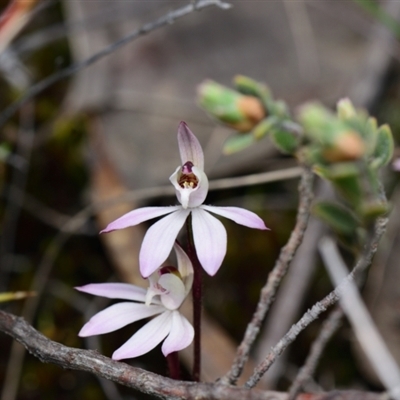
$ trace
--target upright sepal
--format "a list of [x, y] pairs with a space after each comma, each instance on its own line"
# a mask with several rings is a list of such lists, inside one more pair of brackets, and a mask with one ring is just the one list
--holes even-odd
[[178, 130], [178, 143], [182, 164], [183, 165], [188, 162], [190, 162], [199, 169], [203, 171], [204, 169], [204, 156], [202, 148], [197, 138], [189, 128], [186, 123], [182, 121], [179, 125]]

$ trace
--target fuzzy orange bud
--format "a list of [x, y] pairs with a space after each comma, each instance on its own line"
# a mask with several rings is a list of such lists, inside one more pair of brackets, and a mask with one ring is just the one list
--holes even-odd
[[338, 136], [332, 145], [323, 152], [324, 157], [327, 161], [332, 162], [349, 161], [356, 160], [360, 158], [364, 155], [365, 151], [365, 145], [361, 137], [354, 131], [351, 130], [344, 132]]

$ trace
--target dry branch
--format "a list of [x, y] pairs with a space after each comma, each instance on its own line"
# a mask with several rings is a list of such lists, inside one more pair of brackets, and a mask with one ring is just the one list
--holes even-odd
[[[55, 364], [63, 368], [86, 371], [161, 399], [172, 400], [283, 400], [287, 397], [286, 393], [241, 388], [218, 384], [175, 381], [141, 369], [132, 367], [125, 363], [114, 361], [93, 351], [71, 348], [50, 340], [36, 330], [22, 318], [0, 310], [0, 330], [9, 335], [19, 342], [33, 355], [43, 362]], [[296, 400], [362, 400], [382, 400], [382, 395], [357, 391], [335, 391], [330, 393], [308, 394], [298, 396]]]
[[235, 360], [230, 371], [223, 379], [223, 383], [235, 383], [242, 372], [249, 355], [252, 346], [260, 330], [261, 325], [270, 306], [275, 296], [277, 290], [281, 282], [287, 271], [297, 249], [301, 243], [306, 229], [309, 217], [311, 204], [313, 197], [313, 174], [311, 170], [305, 167], [302, 174], [299, 186], [299, 194], [300, 198], [298, 208], [296, 224], [287, 243], [282, 249], [273, 269], [269, 275], [266, 283], [262, 289], [257, 307], [251, 321], [247, 327], [244, 337], [238, 348]]

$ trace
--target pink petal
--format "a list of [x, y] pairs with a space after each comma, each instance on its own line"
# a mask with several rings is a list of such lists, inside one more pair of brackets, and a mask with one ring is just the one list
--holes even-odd
[[186, 318], [181, 315], [178, 311], [173, 311], [172, 316], [172, 320], [171, 329], [169, 334], [162, 346], [162, 351], [165, 357], [169, 354], [173, 352], [179, 351], [187, 347], [192, 343], [194, 336], [194, 330], [192, 326]]
[[175, 211], [180, 207], [178, 206], [171, 206], [169, 207], [145, 207], [134, 210], [122, 216], [116, 220], [112, 222], [104, 229], [99, 233], [105, 233], [117, 230], [136, 225], [140, 223]]
[[138, 331], [123, 345], [112, 354], [112, 359], [116, 360], [137, 357], [148, 352], [154, 348], [167, 336], [171, 329], [172, 317], [170, 311], [167, 311], [153, 319], [145, 325]]
[[136, 321], [155, 315], [164, 311], [166, 309], [162, 306], [156, 305], [147, 306], [143, 304], [128, 302], [121, 302], [113, 305], [101, 311], [93, 316], [82, 328], [79, 333], [79, 336], [83, 337], [106, 333], [114, 331]]
[[192, 210], [192, 224], [194, 241], [198, 258], [201, 264], [208, 274], [212, 276], [217, 272], [221, 265], [226, 253], [227, 243], [227, 236], [226, 231], [221, 222], [206, 211], [200, 208]]
[[186, 220], [190, 212], [189, 210], [184, 210], [180, 207], [178, 207], [179, 210], [163, 218], [151, 226], [146, 233], [141, 248], [139, 256], [140, 268], [141, 273], [145, 278], [152, 274], [167, 258], [170, 253], [176, 238], [179, 232]]
[[123, 283], [101, 283], [99, 284], [90, 284], [80, 287], [75, 287], [76, 290], [98, 296], [115, 299], [124, 299], [129, 300], [140, 301], [144, 302], [146, 295], [146, 289], [131, 284]]
[[232, 220], [237, 223], [248, 227], [257, 229], [266, 230], [270, 230], [265, 225], [263, 221], [259, 216], [252, 212], [242, 208], [234, 207], [221, 207], [202, 205], [201, 208], [219, 215]]
[[187, 161], [191, 161], [195, 166], [204, 171], [204, 157], [202, 148], [198, 140], [189, 128], [186, 123], [182, 121], [178, 128], [178, 142], [182, 165], [186, 163]]

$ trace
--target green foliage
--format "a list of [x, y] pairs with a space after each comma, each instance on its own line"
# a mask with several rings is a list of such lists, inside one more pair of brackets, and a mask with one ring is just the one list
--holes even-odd
[[371, 163], [371, 167], [375, 169], [383, 166], [388, 164], [393, 157], [394, 145], [393, 138], [390, 127], [387, 125], [382, 125], [377, 131], [377, 139], [376, 143], [375, 148], [372, 155], [373, 158]]
[[[234, 78], [234, 84], [237, 92], [207, 80], [208, 98], [205, 94], [204, 83], [200, 90], [201, 105], [220, 120], [243, 134], [237, 134], [228, 139], [224, 146], [224, 154], [231, 154], [242, 150], [267, 136], [279, 151], [286, 154], [291, 154], [298, 158], [300, 162], [310, 166], [316, 174], [331, 182], [343, 200], [343, 208], [323, 204], [316, 208], [316, 213], [330, 225], [336, 232], [353, 245], [356, 243], [348, 238], [355, 233], [346, 232], [343, 223], [347, 217], [347, 207], [352, 210], [353, 219], [348, 218], [354, 232], [356, 225], [365, 227], [375, 218], [386, 213], [388, 209], [387, 202], [382, 197], [379, 175], [380, 168], [388, 164], [392, 158], [394, 147], [392, 133], [388, 125], [378, 126], [377, 120], [362, 109], [356, 109], [348, 97], [338, 101], [336, 113], [317, 102], [307, 103], [298, 108], [296, 121], [292, 119], [285, 103], [274, 99], [271, 90], [265, 85], [245, 76], [239, 75]], [[249, 124], [245, 125], [247, 130], [242, 130], [245, 114], [238, 104], [242, 100], [241, 96], [250, 96], [261, 101], [266, 114], [249, 129]], [[242, 120], [239, 116], [242, 111]]]
[[322, 201], [324, 202], [319, 202], [313, 206], [313, 214], [317, 216], [326, 222], [332, 229], [338, 233], [342, 234], [351, 235], [355, 234], [357, 229], [359, 225], [359, 221], [354, 214], [344, 207], [336, 203], [326, 201]]
[[295, 152], [299, 145], [300, 137], [287, 130], [278, 127], [272, 131], [271, 136], [270, 135], [272, 141], [278, 149], [282, 152], [287, 154], [291, 154]]
[[251, 134], [238, 134], [228, 138], [224, 144], [223, 151], [224, 154], [227, 155], [233, 154], [242, 150], [243, 150], [251, 145], [256, 141], [255, 137]]
[[326, 201], [321, 201], [313, 206], [312, 213], [323, 221], [336, 233], [342, 244], [351, 249], [355, 248], [359, 244], [358, 235], [358, 231], [360, 224], [360, 222], [354, 213], [340, 204]]

